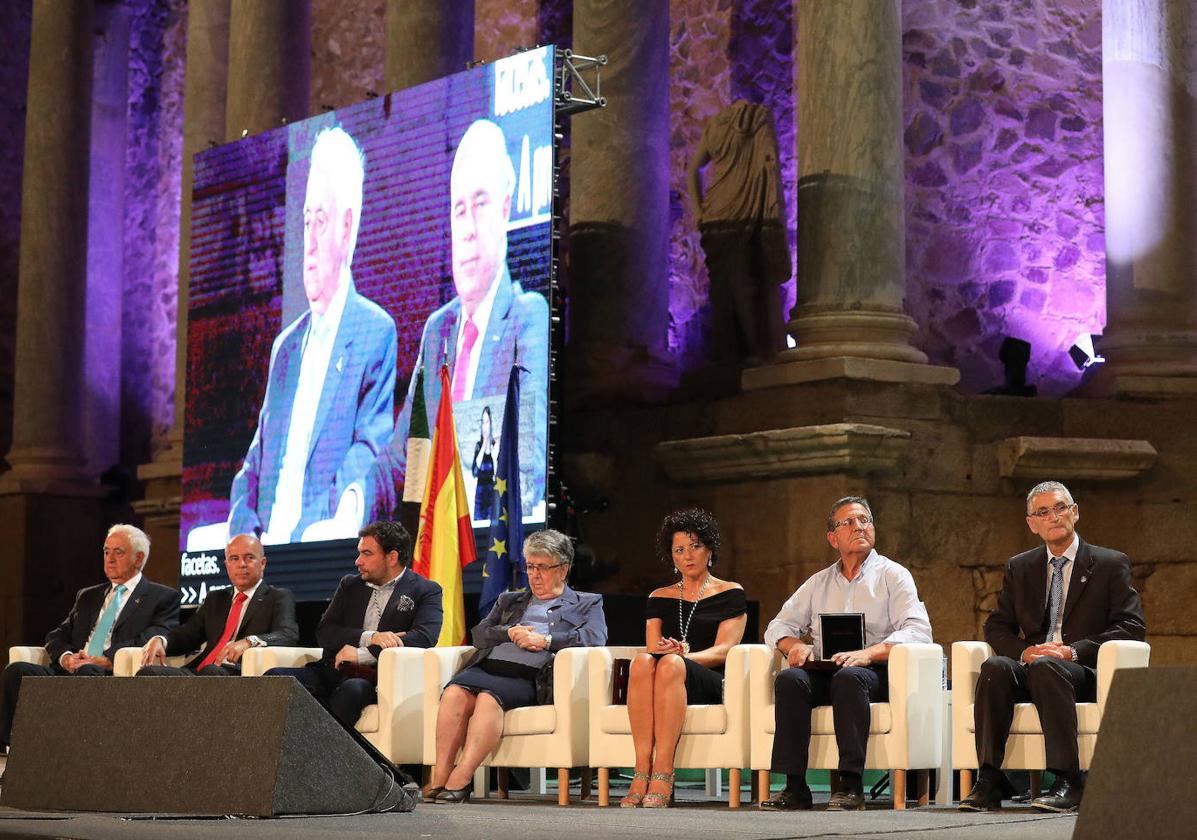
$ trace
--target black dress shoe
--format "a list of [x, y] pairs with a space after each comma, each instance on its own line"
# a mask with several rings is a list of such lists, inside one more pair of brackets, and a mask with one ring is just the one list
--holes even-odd
[[812, 796], [809, 788], [804, 791], [795, 792], [785, 789], [760, 802], [760, 808], [764, 810], [781, 811], [804, 810], [811, 810], [813, 806]]
[[851, 811], [864, 810], [865, 806], [863, 791], [854, 789], [836, 790], [832, 795], [827, 806], [827, 811]]
[[439, 803], [456, 804], [462, 804], [468, 802], [471, 796], [472, 788], [468, 786], [463, 788], [455, 790], [445, 788], [435, 795], [435, 801]]
[[1073, 812], [1078, 809], [1083, 795], [1084, 785], [1073, 780], [1058, 777], [1047, 794], [1036, 798], [1031, 803], [1031, 807], [1042, 811], [1062, 813]]
[[960, 802], [958, 809], [962, 811], [969, 811], [978, 812], [1001, 809], [1003, 795], [1009, 793], [1006, 789], [1008, 782], [1003, 786], [1003, 779], [987, 777], [983, 775], [977, 781], [969, 795]]

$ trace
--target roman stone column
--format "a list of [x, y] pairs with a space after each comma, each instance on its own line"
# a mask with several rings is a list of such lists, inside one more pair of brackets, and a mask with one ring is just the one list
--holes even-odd
[[230, 0], [192, 0], [188, 7], [179, 244], [174, 417], [165, 448], [157, 453], [153, 462], [139, 466], [138, 475], [146, 484], [145, 498], [136, 504], [136, 509], [145, 519], [147, 530], [156, 544], [176, 544], [178, 537], [186, 383], [187, 337], [193, 170], [195, 154], [225, 140], [226, 98], [228, 71]]
[[751, 388], [842, 376], [857, 378], [949, 384], [959, 379], [955, 369], [927, 366], [927, 356], [909, 343], [918, 326], [904, 311], [905, 277], [904, 182], [902, 128], [901, 6], [899, 0], [804, 0], [798, 5], [796, 85], [798, 100], [798, 254], [797, 299], [787, 328], [798, 346], [779, 355], [778, 364], [745, 371], [744, 385]]
[[311, 58], [311, 0], [239, 0], [232, 5], [228, 57], [228, 92], [226, 112], [226, 138], [230, 140], [240, 137], [242, 133], [255, 134], [307, 117], [309, 113]]
[[1197, 393], [1197, 222], [1190, 205], [1197, 188], [1197, 147], [1192, 128], [1197, 119], [1197, 11], [1188, 0], [1105, 0], [1102, 7], [1108, 325], [1097, 347], [1107, 360], [1097, 375], [1094, 390], [1109, 393]]
[[474, 0], [386, 0], [386, 41], [385, 85], [388, 92], [413, 86], [464, 70], [474, 54]]
[[13, 439], [7, 459], [12, 469], [1, 482], [5, 491], [70, 494], [93, 477], [85, 475], [82, 451], [87, 290], [89, 148], [93, 61], [93, 5], [91, 1], [60, 3], [53, 0], [37, 0], [33, 12], [22, 199], [16, 340]]
[[665, 399], [676, 378], [667, 360], [670, 210], [669, 205], [669, 7], [667, 0], [575, 0], [573, 14], [574, 51], [587, 56], [608, 55], [609, 63], [601, 69], [601, 88], [608, 106], [575, 116], [572, 122], [569, 293], [570, 341], [567, 358], [571, 373], [569, 392], [572, 403], [609, 402], [612, 398]]

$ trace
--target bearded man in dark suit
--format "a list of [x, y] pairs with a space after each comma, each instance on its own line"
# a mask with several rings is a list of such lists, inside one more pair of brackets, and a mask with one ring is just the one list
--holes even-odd
[[142, 574], [149, 555], [150, 541], [145, 533], [132, 525], [118, 524], [110, 528], [103, 545], [104, 572], [109, 582], [80, 590], [68, 617], [46, 636], [45, 646], [51, 662], [49, 666], [25, 662], [10, 663], [3, 672], [3, 696], [0, 702], [0, 746], [8, 747], [21, 680], [28, 676], [104, 676], [112, 674], [112, 662], [119, 648], [139, 647], [156, 634], [168, 632], [178, 624], [181, 595], [179, 591], [151, 581]]
[[1014, 790], [1000, 769], [1016, 703], [1031, 701], [1036, 706], [1044, 733], [1047, 769], [1056, 777], [1051, 790], [1030, 803], [1038, 810], [1064, 812], [1078, 809], [1085, 787], [1078, 754], [1076, 703], [1095, 701], [1097, 651], [1104, 641], [1145, 639], [1146, 626], [1139, 597], [1132, 585], [1130, 559], [1123, 553], [1086, 543], [1075, 531], [1080, 511], [1069, 490], [1060, 482], [1048, 481], [1035, 486], [1027, 496], [1027, 525], [1045, 544], [1014, 557], [1008, 562], [997, 605], [984, 624], [985, 640], [997, 652], [981, 665], [974, 708], [976, 744], [980, 766], [977, 784], [960, 805], [961, 810], [979, 811], [996, 809]]
[[[232, 587], [213, 591], [187, 621], [164, 636], [155, 636], [144, 648], [140, 675], [159, 676], [197, 675], [206, 676], [239, 676], [241, 656], [251, 647], [295, 645], [299, 639], [293, 595], [289, 590], [273, 587], [263, 581], [266, 556], [260, 541], [253, 534], [241, 534], [230, 540], [225, 550], [225, 566]], [[169, 667], [161, 664], [165, 656], [184, 654], [198, 650], [198, 654], [182, 668]]]

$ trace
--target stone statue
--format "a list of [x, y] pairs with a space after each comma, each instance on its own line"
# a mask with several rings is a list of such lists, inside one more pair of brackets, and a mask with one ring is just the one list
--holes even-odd
[[[757, 364], [771, 360], [783, 347], [782, 322], [778, 286], [790, 278], [790, 259], [776, 138], [770, 111], [761, 105], [738, 100], [708, 120], [689, 168], [690, 197], [699, 220], [701, 242], [709, 272], [712, 319], [712, 362]], [[712, 162], [715, 170], [704, 193], [700, 169]]]

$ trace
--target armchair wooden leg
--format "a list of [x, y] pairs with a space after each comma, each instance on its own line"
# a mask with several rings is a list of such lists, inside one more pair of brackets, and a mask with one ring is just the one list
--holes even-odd
[[970, 794], [973, 783], [973, 771], [962, 768], [959, 772], [960, 776], [959, 789], [961, 800], [965, 799]]
[[757, 772], [757, 783], [759, 791], [759, 801], [763, 801], [770, 796], [770, 770], [761, 770]]
[[496, 768], [497, 784], [497, 798], [501, 800], [508, 800], [509, 788], [509, 776], [507, 768], [501, 767]]
[[906, 770], [902, 769], [890, 769], [890, 780], [893, 797], [893, 806], [895, 810], [904, 810], [906, 807]]
[[592, 786], [592, 771], [590, 767], [582, 767], [580, 770], [580, 799], [585, 800], [590, 798]]
[[558, 784], [559, 788], [558, 795], [558, 804], [566, 807], [569, 803], [569, 768], [558, 768]]
[[598, 807], [609, 807], [609, 791], [610, 769], [606, 767], [602, 767], [598, 769]]
[[729, 808], [734, 809], [738, 809], [741, 804], [741, 794], [740, 790], [741, 782], [741, 769], [737, 767], [729, 769]]
[[1029, 772], [1030, 778], [1030, 794], [1033, 799], [1039, 797], [1042, 793], [1042, 771], [1038, 770], [1032, 770]]
[[916, 770], [917, 802], [918, 806], [922, 807], [928, 805], [930, 800], [930, 770]]

